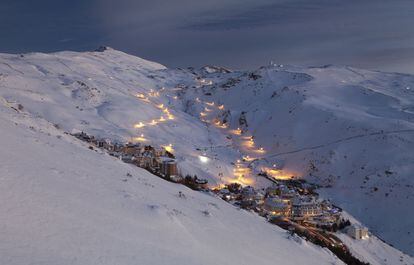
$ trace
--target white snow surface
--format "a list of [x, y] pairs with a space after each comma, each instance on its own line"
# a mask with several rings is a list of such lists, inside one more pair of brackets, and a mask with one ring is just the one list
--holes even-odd
[[[2, 105], [0, 109], [1, 146], [0, 163], [0, 264], [14, 265], [33, 264], [181, 264], [342, 264], [332, 253], [298, 238], [290, 238], [286, 232], [252, 213], [240, 210], [214, 196], [190, 190], [184, 186], [167, 182], [139, 168], [124, 163], [100, 151], [89, 150], [87, 145], [62, 132], [43, 119], [20, 113]], [[180, 191], [185, 197], [179, 196]]]
[[[159, 146], [173, 144], [182, 174], [188, 173], [207, 178], [212, 185], [235, 180], [233, 162], [247, 155], [259, 159], [251, 164], [254, 173], [276, 163], [284, 175], [294, 175], [325, 186], [321, 194], [346, 210], [384, 240], [409, 254], [414, 255], [414, 216], [411, 206], [414, 202], [414, 77], [409, 75], [375, 72], [352, 68], [327, 66], [307, 68], [291, 66], [267, 66], [254, 71], [234, 71], [212, 66], [202, 69], [172, 69], [111, 49], [102, 52], [62, 52], [50, 54], [35, 53], [22, 55], [0, 54], [0, 101], [3, 106], [1, 132], [5, 148], [1, 151], [2, 161], [1, 176], [6, 176], [11, 184], [2, 186], [8, 193], [2, 192], [1, 196], [13, 198], [19, 206], [15, 213], [22, 218], [32, 216], [36, 225], [25, 227], [29, 222], [7, 221], [31, 231], [20, 235], [30, 237], [32, 244], [17, 239], [14, 246], [1, 246], [1, 250], [19, 249], [23, 251], [7, 258], [24, 257], [23, 253], [30, 249], [38, 254], [35, 241], [51, 241], [42, 257], [47, 258], [48, 248], [76, 250], [81, 240], [99, 247], [79, 256], [103, 263], [142, 261], [131, 253], [137, 249], [123, 245], [125, 256], [116, 254], [121, 248], [111, 251], [112, 243], [101, 237], [118, 235], [120, 243], [131, 229], [142, 226], [142, 230], [163, 231], [149, 236], [183, 236], [182, 244], [186, 245], [197, 229], [187, 231], [187, 223], [198, 224], [191, 213], [176, 223], [175, 207], [182, 203], [161, 194], [175, 194], [182, 188], [159, 180], [145, 172], [123, 164], [104, 155], [89, 151], [66, 136], [59, 140], [38, 131], [43, 130], [53, 134], [81, 130], [94, 135], [124, 142], [143, 134], [147, 143]], [[234, 255], [246, 264], [250, 251], [238, 251], [244, 246], [246, 250], [255, 245], [261, 253], [268, 252], [259, 243], [219, 244], [231, 233], [231, 229], [241, 229], [236, 235], [243, 236], [242, 229], [261, 229], [223, 211], [222, 215], [230, 215], [227, 225], [219, 226], [217, 243], [206, 233], [208, 243], [197, 248], [195, 252], [211, 248], [210, 243], [222, 251], [223, 260], [232, 251], [218, 246], [235, 246]], [[208, 201], [216, 199], [185, 190], [201, 203], [189, 208], [198, 213], [209, 207]], [[259, 188], [269, 184], [267, 180], [253, 174], [246, 182]], [[176, 257], [181, 262], [181, 250], [173, 249], [164, 256], [148, 255], [157, 259]], [[47, 206], [40, 212], [22, 208], [28, 201]], [[169, 227], [171, 222], [183, 227], [183, 233], [159, 230], [158, 226]], [[116, 226], [112, 217], [105, 217], [106, 213], [119, 211], [124, 225]], [[97, 218], [101, 221], [93, 237], [78, 231], [90, 230]], [[228, 121], [229, 129], [219, 128], [212, 123], [214, 118]], [[248, 214], [214, 201], [220, 206], [259, 222]], [[131, 236], [124, 242], [137, 242], [150, 253], [150, 246]], [[253, 255], [262, 258], [257, 264], [265, 264], [274, 254]], [[67, 227], [76, 216], [85, 216], [83, 223]], [[11, 124], [18, 115], [25, 117], [24, 126]], [[254, 136], [255, 146], [247, 146], [244, 137]], [[133, 180], [122, 181], [127, 171], [134, 172]], [[163, 249], [169, 250], [171, 239], [161, 240]], [[209, 260], [199, 260], [200, 264], [208, 264], [221, 255], [212, 256]], [[239, 137], [230, 132], [240, 127], [244, 133]], [[311, 249], [310, 254], [326, 256], [305, 243]], [[209, 157], [208, 163], [201, 162], [199, 155]], [[54, 244], [53, 236], [58, 237], [62, 245]], [[168, 120], [165, 107], [175, 118]], [[60, 216], [54, 228], [52, 221], [43, 218], [55, 219]], [[28, 132], [27, 126], [42, 127]], [[160, 187], [155, 193], [148, 185]], [[99, 259], [100, 250], [108, 255]], [[242, 115], [248, 124], [239, 123]], [[142, 121], [145, 127], [133, 128]], [[178, 204], [163, 206], [164, 201]], [[68, 250], [68, 259], [76, 255]], [[259, 146], [265, 148], [264, 154], [258, 151]], [[146, 232], [137, 229], [135, 235]], [[245, 242], [239, 238], [230, 242]], [[50, 233], [44, 226], [52, 226]], [[223, 232], [228, 225], [230, 233]], [[80, 237], [69, 238], [74, 233]], [[157, 125], [149, 125], [155, 119]], [[158, 206], [153, 209], [151, 201]], [[56, 163], [51, 168], [45, 165]], [[166, 121], [158, 122], [162, 116]], [[80, 263], [72, 259], [67, 262]]]
[[[400, 74], [375, 72], [347, 67], [337, 67], [329, 66], [312, 68], [267, 66], [252, 72], [236, 72], [229, 74], [206, 74], [203, 78], [213, 81], [213, 85], [191, 90], [187, 94], [188, 101], [197, 96], [202, 100], [214, 101], [218, 104], [223, 104], [229, 112], [216, 114], [221, 119], [227, 119], [233, 129], [239, 127], [245, 130], [244, 134], [254, 136], [256, 147], [263, 146], [267, 154], [255, 154], [237, 140], [241, 150], [261, 159], [253, 164], [257, 168], [274, 164], [283, 168], [284, 174], [294, 175], [322, 185], [327, 188], [321, 190], [321, 194], [349, 212], [368, 227], [373, 233], [407, 253], [414, 256], [414, 215], [412, 208], [414, 201], [414, 88], [414, 76]], [[240, 122], [243, 111], [247, 126]]]
[[[368, 239], [360, 240], [354, 239], [349, 236], [344, 232], [337, 232], [336, 234], [349, 249], [352, 254], [359, 259], [370, 264], [387, 264], [391, 265], [398, 264], [414, 264], [414, 259], [393, 248], [379, 239], [375, 235], [370, 234]], [[361, 225], [358, 221], [345, 212], [342, 214], [354, 224]]]

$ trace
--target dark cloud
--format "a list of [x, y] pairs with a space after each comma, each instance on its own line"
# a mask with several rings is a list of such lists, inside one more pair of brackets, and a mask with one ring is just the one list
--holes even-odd
[[246, 29], [250, 29], [272, 25], [302, 22], [310, 17], [318, 17], [324, 14], [327, 9], [337, 5], [342, 5], [343, 1], [334, 0], [328, 1], [320, 1], [316, 0], [312, 1], [274, 1], [277, 3], [265, 3], [261, 5], [252, 6], [246, 9], [238, 10], [233, 8], [219, 12], [204, 13], [199, 19], [200, 20], [185, 26], [183, 28], [198, 30], [223, 30]]
[[272, 60], [284, 63], [312, 65], [329, 64], [351, 65], [365, 68], [414, 73], [414, 29], [413, 25], [414, 2], [410, 0], [217, 0], [202, 1], [186, 0], [176, 0], [172, 1], [160, 0], [145, 1], [141, 0], [74, 0], [70, 1], [56, 0], [30, 1], [2, 0], [0, 4], [0, 51], [7, 52], [71, 50], [89, 50], [103, 44], [149, 59], [171, 66], [197, 66], [205, 64], [218, 64], [236, 68], [251, 68], [264, 64]]

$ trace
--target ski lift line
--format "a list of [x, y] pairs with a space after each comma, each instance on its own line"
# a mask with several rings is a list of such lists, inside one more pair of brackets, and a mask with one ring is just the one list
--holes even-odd
[[360, 138], [375, 136], [380, 135], [386, 135], [404, 133], [414, 133], [414, 129], [406, 129], [404, 130], [382, 131], [375, 132], [367, 134], [361, 134], [348, 137], [340, 139], [330, 142], [323, 144], [307, 147], [302, 148], [290, 151], [273, 154], [265, 157], [259, 158], [256, 159], [251, 162], [252, 163], [258, 160], [263, 160], [267, 158], [271, 158], [279, 156], [292, 154], [301, 152], [306, 151], [313, 150], [325, 147], [343, 142], [344, 142]]

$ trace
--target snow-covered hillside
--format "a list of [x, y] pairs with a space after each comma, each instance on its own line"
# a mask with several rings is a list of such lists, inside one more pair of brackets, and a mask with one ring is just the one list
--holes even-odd
[[[48, 205], [47, 201], [62, 193], [61, 201], [68, 204], [69, 216], [62, 207], [61, 223], [48, 232], [52, 240], [54, 235], [64, 244], [74, 244], [72, 251], [76, 251], [75, 240], [82, 240], [81, 236], [65, 239], [57, 232], [61, 227], [73, 231], [77, 228], [90, 230], [97, 214], [103, 219], [97, 228], [103, 237], [111, 230], [120, 231], [106, 236], [118, 237], [119, 242], [143, 242], [121, 236], [136, 228], [135, 237], [145, 230], [155, 231], [159, 225], [166, 228], [161, 232], [147, 235], [155, 237], [162, 233], [165, 237], [184, 236], [182, 248], [170, 249], [164, 243], [161, 248], [169, 254], [160, 258], [180, 256], [191, 238], [195, 240], [196, 252], [209, 248], [206, 259], [220, 248], [218, 244], [242, 227], [250, 229], [268, 229], [265, 223], [258, 228], [223, 210], [223, 215], [230, 215], [217, 220], [223, 230], [235, 222], [234, 230], [225, 233], [213, 226], [221, 240], [207, 239], [207, 243], [196, 241], [210, 233], [195, 228], [198, 214], [206, 208], [211, 214], [200, 222], [215, 218], [214, 211], [222, 212], [209, 204], [211, 199], [220, 208], [227, 207], [238, 214], [247, 215], [203, 195], [187, 191], [195, 200], [170, 199], [182, 188], [163, 182], [140, 170], [131, 168], [102, 154], [91, 153], [65, 136], [60, 139], [40, 133], [38, 129], [28, 132], [26, 126], [49, 123], [47, 133], [58, 134], [62, 132], [84, 131], [94, 135], [120, 141], [138, 141], [159, 146], [172, 146], [182, 173], [196, 174], [208, 179], [211, 185], [234, 181], [260, 187], [266, 186], [269, 182], [256, 174], [264, 170], [278, 178], [301, 177], [325, 186], [321, 193], [349, 212], [377, 235], [409, 254], [414, 255], [414, 215], [411, 210], [414, 199], [414, 151], [414, 76], [374, 72], [344, 67], [327, 66], [310, 68], [269, 66], [253, 71], [232, 71], [217, 67], [207, 67], [200, 69], [173, 69], [110, 49], [102, 49], [101, 52], [8, 55], [0, 54], [0, 102], [9, 112], [2, 112], [4, 122], [1, 126], [4, 144], [9, 147], [1, 149], [2, 161], [22, 160], [20, 163], [2, 163], [2, 169], [20, 182], [7, 182], [27, 199], [32, 195], [47, 206], [42, 213], [31, 212], [40, 227], [48, 222], [40, 218], [49, 211], [55, 219], [54, 209], [61, 202]], [[31, 172], [40, 156], [27, 155], [31, 152], [45, 152], [43, 161], [58, 164]], [[241, 238], [235, 246], [234, 255], [238, 256], [241, 248], [256, 245], [265, 253], [265, 247]], [[88, 213], [93, 207], [98, 211], [86, 215], [87, 219], [67, 228], [67, 218]], [[244, 159], [247, 174], [242, 176], [234, 172], [234, 162]], [[25, 112], [25, 125], [12, 126], [10, 116], [21, 115]], [[130, 254], [134, 250], [125, 245], [125, 256], [120, 255], [118, 260], [130, 258], [134, 261], [139, 261], [138, 257]], [[262, 263], [275, 257], [269, 256], [260, 261], [240, 256], [242, 264]], [[332, 259], [304, 243], [310, 250], [309, 255], [322, 255], [324, 260]], [[40, 196], [49, 184], [53, 194]], [[169, 231], [170, 221], [183, 229]], [[177, 220], [182, 217], [172, 209], [184, 212], [187, 221]], [[106, 216], [106, 211], [121, 211], [120, 215]], [[27, 180], [39, 174], [44, 178], [33, 182]], [[120, 216], [125, 216], [121, 226], [114, 226]], [[44, 233], [32, 234], [31, 239], [38, 240]], [[29, 210], [21, 208], [15, 211], [18, 216]], [[132, 178], [124, 177], [127, 171], [135, 172]], [[74, 210], [79, 204], [86, 204], [84, 208]], [[110, 246], [102, 244], [97, 252]], [[138, 217], [143, 218], [142, 222], [132, 222]], [[152, 191], [152, 186], [160, 187], [157, 192]], [[185, 213], [182, 207], [188, 208], [191, 213]], [[20, 115], [9, 113], [12, 108]], [[208, 259], [199, 262], [208, 265]], [[17, 139], [25, 139], [32, 135], [26, 142]], [[171, 194], [168, 198], [160, 193]], [[18, 166], [27, 164], [29, 168]], [[11, 197], [19, 203], [19, 198]]]
[[[216, 176], [219, 168], [224, 168], [225, 175], [230, 175], [232, 169], [225, 166], [234, 160], [221, 162], [217, 160], [206, 168], [200, 163], [196, 149], [206, 146], [223, 146], [231, 144], [219, 130], [207, 130], [205, 125], [181, 110], [185, 107], [176, 95], [180, 92], [176, 85], [182, 83], [188, 84], [194, 82], [195, 77], [186, 72], [169, 70], [160, 65], [111, 49], [104, 52], [79, 53], [65, 52], [53, 54], [29, 54], [22, 57], [14, 55], [1, 55], [0, 72], [1, 98], [9, 104], [21, 104], [26, 111], [49, 121], [67, 132], [84, 131], [94, 135], [120, 141], [141, 141], [145, 143], [163, 146], [172, 144], [175, 151], [179, 158], [182, 170], [205, 176]], [[227, 157], [237, 157], [235, 151], [229, 149]], [[214, 177], [209, 180], [214, 184]]]
[[[249, 142], [237, 136], [235, 143], [251, 157], [260, 158], [255, 163], [256, 168], [265, 168], [275, 164], [284, 170], [275, 172], [276, 177], [299, 176], [328, 187], [321, 192], [327, 197], [331, 198], [339, 205], [349, 211], [383, 239], [414, 255], [414, 216], [411, 209], [414, 202], [414, 93], [414, 77], [408, 75], [373, 72], [345, 67], [336, 67], [308, 68], [269, 66], [250, 73], [238, 72], [229, 74], [215, 73], [204, 73], [203, 78], [213, 81], [212, 85], [192, 90], [188, 94], [188, 101], [198, 96], [201, 100], [214, 101], [218, 104], [224, 104], [227, 110], [212, 114], [221, 121], [227, 120], [231, 129], [240, 128], [244, 135], [254, 136], [255, 147], [249, 146]], [[265, 147], [264, 153], [253, 152], [260, 146]]]
[[193, 191], [184, 186], [167, 182], [141, 169], [124, 163], [104, 153], [89, 149], [86, 145], [57, 129], [42, 118], [16, 112], [12, 109], [1, 105], [0, 110], [1, 145], [0, 164], [0, 264], [16, 265], [29, 264], [200, 264], [343, 264], [328, 251], [298, 238], [289, 237], [286, 232], [251, 213], [237, 209], [214, 196]]

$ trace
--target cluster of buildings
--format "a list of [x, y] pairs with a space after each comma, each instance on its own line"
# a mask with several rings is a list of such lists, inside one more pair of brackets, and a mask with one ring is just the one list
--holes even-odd
[[[308, 184], [297, 181], [285, 181], [281, 180], [266, 189], [258, 190], [250, 186], [242, 187], [240, 184], [234, 183], [212, 190], [216, 193], [223, 199], [240, 207], [253, 210], [266, 217], [270, 220], [276, 220], [293, 222], [308, 227], [312, 227], [334, 231], [343, 228], [347, 225], [346, 233], [355, 239], [364, 239], [368, 238], [368, 230], [362, 226], [354, 225], [349, 226], [349, 221], [346, 221], [341, 218], [341, 209], [333, 205], [328, 200], [320, 200], [318, 196]], [[138, 143], [128, 143], [124, 144], [111, 141], [107, 139], [98, 139], [83, 132], [71, 134], [81, 140], [89, 143], [91, 148], [95, 147], [103, 149], [107, 151], [109, 155], [116, 157], [127, 163], [133, 164], [139, 167], [144, 168], [154, 174], [171, 181], [183, 184], [193, 189], [208, 189], [207, 184], [207, 180], [189, 176], [183, 177], [178, 170], [177, 163], [175, 156], [164, 148], [155, 148], [149, 145], [145, 145]]]
[[183, 177], [179, 171], [177, 166], [177, 162], [173, 153], [169, 151], [171, 149], [167, 147], [161, 148], [156, 148], [152, 146], [139, 143], [127, 143], [125, 144], [111, 141], [107, 139], [99, 139], [82, 132], [71, 134], [75, 137], [90, 144], [90, 148], [93, 149], [93, 146], [100, 148], [108, 152], [109, 155], [116, 157], [123, 161], [123, 162], [133, 164], [139, 167], [144, 168], [153, 174], [170, 181], [183, 184], [195, 190], [206, 190], [209, 182], [205, 179], [201, 179], [196, 176], [192, 176], [188, 175]]
[[174, 155], [163, 148], [155, 148], [149, 145], [143, 145], [139, 143], [128, 143], [124, 144], [111, 141], [107, 139], [99, 139], [82, 132], [73, 134], [76, 138], [89, 143], [94, 146], [105, 150], [112, 156], [116, 157], [127, 163], [133, 164], [139, 167], [147, 169], [153, 173], [156, 173], [162, 177], [167, 178], [175, 182], [183, 181], [183, 177], [180, 175]]
[[286, 182], [273, 185], [264, 190], [256, 190], [250, 186], [242, 187], [236, 184], [231, 184], [215, 191], [224, 199], [231, 202], [243, 208], [251, 209], [270, 219], [274, 219], [289, 220], [302, 225], [332, 230], [339, 228], [344, 221], [341, 217], [341, 210], [333, 205], [329, 201], [323, 200], [319, 200], [317, 194], [311, 192], [298, 183], [291, 185]]

